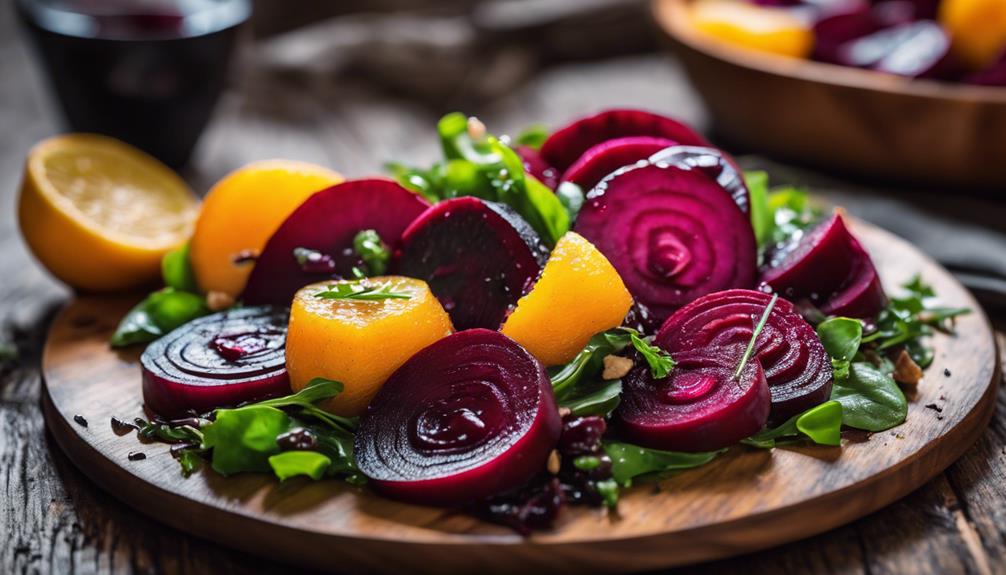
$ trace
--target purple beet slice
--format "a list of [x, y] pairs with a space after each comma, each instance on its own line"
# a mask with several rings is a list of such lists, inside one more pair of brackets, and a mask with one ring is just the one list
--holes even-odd
[[841, 46], [837, 52], [837, 62], [848, 66], [870, 68], [880, 71], [915, 78], [938, 78], [945, 77], [952, 73], [954, 67], [950, 52], [950, 39], [936, 22], [929, 20], [923, 20], [906, 24], [893, 26], [849, 42]]
[[285, 363], [285, 344], [289, 311], [285, 309], [269, 306], [238, 308], [199, 318], [178, 328], [147, 346], [141, 357], [144, 404], [164, 417], [175, 417], [192, 410], [203, 413], [218, 407], [233, 406], [246, 402], [289, 394], [290, 388]]
[[393, 373], [374, 398], [361, 418], [354, 445], [355, 460], [375, 490], [387, 496], [414, 503], [444, 506], [462, 505], [520, 487], [544, 469], [549, 454], [558, 442], [562, 426], [549, 380], [542, 365], [516, 342], [493, 330], [475, 329], [455, 333], [421, 350]]
[[756, 244], [749, 219], [738, 207], [729, 193], [705, 172], [660, 162], [622, 168], [604, 180], [589, 195], [573, 228], [597, 247], [615, 267], [636, 302], [635, 318], [648, 330], [655, 330], [674, 310], [705, 294], [736, 287], [753, 287], [756, 267]]
[[[757, 358], [763, 368], [772, 397], [771, 420], [780, 422], [828, 399], [831, 391], [832, 375], [830, 360], [813, 327], [808, 324], [790, 302], [779, 298], [756, 342], [752, 357]], [[751, 290], [729, 290], [705, 296], [680, 309], [662, 326], [655, 339], [655, 344], [673, 355], [677, 359], [680, 353], [716, 349], [732, 349], [739, 357], [750, 341], [754, 328], [772, 298], [767, 293]]]
[[548, 256], [548, 251], [533, 229], [508, 206], [471, 197], [462, 197], [443, 201], [430, 208], [406, 229], [394, 261], [395, 273], [424, 280], [449, 314], [455, 329], [483, 328], [498, 329], [519, 298], [532, 286]]
[[832, 63], [843, 63], [840, 54], [840, 48], [849, 42], [876, 32], [879, 28], [875, 20], [874, 14], [869, 4], [853, 2], [844, 4], [838, 9], [829, 11], [823, 15], [814, 23], [813, 30], [815, 42], [813, 56], [817, 60]]
[[582, 154], [562, 175], [562, 180], [574, 183], [586, 192], [590, 190], [605, 177], [620, 168], [648, 158], [655, 153], [665, 148], [676, 145], [674, 141], [664, 138], [645, 136], [632, 136], [605, 141], [594, 146]]
[[770, 391], [758, 359], [749, 360], [739, 378], [734, 375], [743, 352], [731, 347], [675, 354], [676, 366], [671, 375], [662, 380], [655, 380], [646, 366], [633, 369], [623, 381], [624, 389], [616, 415], [621, 433], [628, 441], [656, 449], [691, 452], [710, 451], [727, 447], [761, 430], [768, 420], [770, 408]]
[[668, 139], [684, 145], [710, 146], [708, 141], [686, 125], [674, 119], [642, 110], [626, 109], [613, 109], [580, 119], [552, 134], [544, 143], [541, 149], [541, 156], [550, 165], [563, 173], [586, 151], [596, 145], [609, 140], [631, 136], [650, 136]]
[[525, 145], [521, 145], [516, 147], [515, 151], [521, 159], [526, 173], [534, 177], [549, 188], [553, 190], [557, 188], [559, 181], [559, 175], [558, 171], [546, 162], [541, 156], [538, 150]]
[[886, 302], [875, 268], [869, 255], [848, 229], [840, 213], [835, 213], [797, 240], [779, 248], [769, 255], [767, 266], [761, 273], [760, 282], [766, 284], [786, 298], [795, 301], [806, 299], [823, 310], [840, 310], [845, 313], [856, 313], [851, 317], [872, 318], [882, 309]]
[[[430, 206], [418, 195], [390, 180], [380, 179], [362, 179], [344, 182], [312, 195], [287, 218], [269, 240], [257, 259], [241, 299], [248, 305], [266, 304], [288, 306], [297, 290], [305, 285], [326, 279], [352, 277], [352, 267], [361, 264], [352, 249], [354, 238], [359, 231], [374, 229], [393, 250], [407, 226]], [[299, 248], [315, 251], [311, 260], [301, 263], [293, 253]]]
[[995, 86], [1006, 86], [1006, 49], [1004, 49], [1000, 57], [985, 69], [970, 75], [965, 78], [965, 82], [976, 85]]
[[684, 169], [700, 171], [718, 183], [722, 188], [728, 192], [737, 205], [746, 215], [750, 210], [750, 194], [745, 182], [741, 171], [737, 166], [733, 159], [717, 148], [693, 146], [675, 146], [661, 150], [650, 157], [648, 162], [659, 165], [668, 165]]

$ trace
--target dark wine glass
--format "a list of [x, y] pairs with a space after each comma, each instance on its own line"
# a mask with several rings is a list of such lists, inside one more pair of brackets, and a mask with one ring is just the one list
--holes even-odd
[[71, 130], [106, 134], [131, 143], [174, 167], [185, 165], [227, 82], [230, 65], [241, 25], [251, 14], [250, 0], [16, 0], [18, 12], [32, 40]]

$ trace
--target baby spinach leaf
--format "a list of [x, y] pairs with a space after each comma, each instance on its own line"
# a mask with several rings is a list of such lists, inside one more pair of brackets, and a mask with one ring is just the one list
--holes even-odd
[[305, 451], [295, 450], [280, 453], [269, 457], [268, 462], [277, 478], [283, 481], [289, 478], [301, 475], [310, 477], [311, 479], [318, 480], [322, 478], [331, 466], [331, 460], [324, 454], [314, 451]]
[[599, 415], [606, 416], [612, 412], [618, 405], [622, 388], [621, 380], [612, 380], [610, 381], [593, 381], [589, 383], [583, 383], [574, 387], [558, 401], [560, 407], [565, 407], [571, 410], [573, 416]]
[[276, 440], [278, 436], [294, 427], [294, 421], [284, 412], [276, 408], [263, 405], [252, 405], [234, 409], [217, 409], [215, 421], [203, 428], [203, 447], [212, 449], [212, 466], [214, 470], [223, 475], [252, 471], [259, 472], [268, 472], [272, 470], [269, 461], [270, 457], [277, 454], [280, 450]]
[[843, 409], [841, 403], [834, 401], [828, 401], [796, 415], [774, 429], [766, 429], [742, 441], [742, 443], [759, 448], [773, 448], [783, 439], [789, 440], [807, 438], [819, 445], [839, 446], [841, 442], [841, 430]]
[[664, 451], [646, 448], [631, 444], [615, 441], [604, 441], [603, 448], [612, 461], [612, 477], [619, 484], [626, 487], [630, 486], [633, 479], [641, 476], [662, 475], [667, 473], [697, 467], [705, 464], [726, 451], [691, 453]]
[[194, 293], [199, 293], [199, 288], [190, 262], [189, 255], [190, 248], [189, 243], [185, 244], [165, 254], [161, 263], [162, 275], [165, 285], [179, 291]]
[[836, 381], [843, 381], [848, 378], [849, 367], [860, 348], [862, 337], [863, 325], [860, 320], [842, 317], [834, 317], [820, 323], [817, 328], [817, 334], [832, 361], [833, 371], [833, 376]]
[[550, 377], [557, 400], [561, 401], [581, 382], [585, 382], [597, 377], [603, 371], [603, 360], [606, 356], [619, 353], [626, 349], [631, 343], [629, 332], [620, 328], [617, 328], [596, 334], [590, 339], [584, 349], [569, 363], [561, 367], [550, 370]]
[[534, 124], [525, 128], [514, 140], [516, 144], [526, 146], [535, 150], [539, 150], [549, 135], [547, 128], [541, 124]]
[[856, 362], [851, 364], [848, 378], [844, 381], [835, 381], [832, 390], [831, 399], [840, 402], [843, 408], [842, 421], [846, 426], [869, 431], [883, 431], [899, 425], [905, 421], [908, 407], [906, 398], [892, 377], [866, 362]]
[[744, 180], [749, 191], [751, 208], [750, 217], [758, 246], [762, 248], [767, 245], [772, 237], [774, 226], [774, 215], [769, 206], [768, 199], [769, 192], [768, 185], [769, 181], [767, 172], [762, 171], [749, 171], [744, 173]]
[[166, 287], [149, 295], [132, 309], [121, 321], [110, 341], [112, 347], [121, 347], [139, 343], [145, 343], [155, 340], [189, 321], [210, 313], [202, 297], [193, 293], [178, 290], [171, 287]]

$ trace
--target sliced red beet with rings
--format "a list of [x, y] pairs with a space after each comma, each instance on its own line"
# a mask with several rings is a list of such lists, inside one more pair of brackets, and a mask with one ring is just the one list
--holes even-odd
[[[257, 258], [241, 299], [247, 305], [269, 304], [288, 306], [297, 290], [305, 285], [326, 279], [352, 277], [352, 268], [361, 262], [353, 251], [353, 241], [358, 232], [373, 229], [393, 250], [407, 226], [430, 206], [418, 195], [389, 180], [376, 178], [346, 181], [312, 195], [287, 218], [269, 240], [262, 252]], [[298, 250], [304, 250], [300, 258], [294, 253]]]
[[[780, 422], [828, 399], [831, 393], [832, 375], [830, 360], [813, 327], [807, 323], [790, 302], [779, 298], [756, 341], [752, 357], [760, 361], [772, 396], [771, 420]], [[707, 295], [678, 310], [660, 329], [653, 343], [677, 357], [683, 352], [733, 348], [738, 357], [749, 343], [758, 322], [772, 298], [764, 292], [749, 290], [729, 290]]]
[[620, 433], [629, 441], [656, 449], [691, 452], [716, 450], [730, 446], [762, 429], [768, 420], [770, 409], [770, 391], [758, 359], [750, 359], [738, 377], [735, 373], [743, 353], [733, 346], [674, 354], [677, 366], [667, 378], [655, 381], [646, 366], [633, 369], [623, 381], [624, 389], [616, 415]]
[[508, 206], [471, 197], [461, 197], [440, 202], [421, 215], [403, 234], [400, 248], [396, 253], [394, 265], [397, 274], [424, 280], [449, 314], [456, 330], [483, 327], [497, 330], [519, 298], [532, 286], [548, 256], [548, 250], [534, 230]]
[[494, 330], [475, 329], [455, 333], [421, 350], [393, 373], [374, 398], [361, 418], [354, 445], [355, 460], [374, 488], [384, 495], [413, 503], [446, 506], [465, 504], [520, 487], [542, 471], [559, 438], [562, 426], [548, 376], [540, 363], [517, 343]]
[[631, 136], [650, 136], [668, 139], [683, 145], [709, 146], [708, 141], [686, 125], [674, 119], [642, 110], [626, 109], [613, 109], [580, 119], [552, 134], [542, 145], [541, 156], [547, 163], [563, 173], [588, 150], [596, 145], [609, 140]]
[[675, 146], [658, 151], [649, 158], [649, 162], [661, 166], [666, 165], [699, 171], [716, 181], [722, 188], [726, 190], [739, 208], [747, 214], [750, 210], [750, 194], [742, 173], [730, 157], [722, 151], [716, 148], [693, 146]]
[[557, 188], [559, 181], [559, 172], [545, 161], [541, 156], [539, 151], [526, 145], [520, 145], [515, 148], [516, 152], [521, 159], [526, 173], [534, 177], [549, 188], [553, 190]]
[[289, 310], [270, 306], [238, 308], [199, 318], [176, 329], [147, 346], [141, 357], [144, 403], [152, 410], [165, 417], [179, 416], [191, 410], [201, 414], [218, 407], [233, 406], [246, 402], [289, 394], [290, 388], [285, 362], [285, 345]]
[[797, 239], [776, 249], [768, 255], [767, 264], [760, 277], [760, 282], [767, 285], [784, 297], [793, 301], [806, 299], [826, 313], [837, 315], [843, 314], [861, 318], [873, 318], [887, 303], [875, 268], [869, 255], [848, 229], [841, 215], [836, 213]]
[[615, 267], [636, 302], [635, 319], [649, 331], [655, 330], [675, 310], [702, 295], [735, 287], [753, 288], [757, 261], [755, 238], [748, 217], [737, 205], [729, 192], [704, 170], [684, 165], [659, 162], [630, 166], [617, 171], [601, 182], [589, 195], [581, 210], [574, 229], [597, 247]]
[[648, 158], [655, 153], [665, 148], [676, 145], [674, 141], [664, 138], [645, 136], [632, 136], [605, 141], [590, 148], [562, 175], [562, 180], [576, 184], [586, 192], [590, 190], [605, 177], [620, 168]]

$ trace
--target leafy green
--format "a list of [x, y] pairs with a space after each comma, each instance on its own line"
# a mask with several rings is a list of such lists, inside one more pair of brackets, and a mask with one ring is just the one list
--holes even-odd
[[324, 454], [314, 451], [305, 451], [295, 450], [280, 453], [269, 457], [268, 462], [274, 474], [282, 481], [292, 477], [301, 475], [310, 477], [311, 479], [318, 480], [322, 478], [331, 465], [331, 460]]
[[749, 191], [751, 208], [750, 217], [758, 246], [765, 246], [772, 237], [774, 226], [774, 215], [769, 206], [769, 181], [768, 174], [763, 171], [749, 171], [744, 173], [745, 182]]
[[559, 400], [559, 405], [568, 408], [574, 416], [605, 415], [610, 413], [619, 405], [622, 386], [620, 379], [609, 381], [591, 381], [575, 386]]
[[861, 344], [863, 328], [862, 322], [856, 319], [841, 317], [826, 319], [817, 326], [817, 333], [826, 351], [831, 358], [834, 378], [837, 381], [845, 381], [848, 377], [850, 365], [858, 352]]
[[562, 182], [557, 187], [555, 194], [558, 199], [567, 212], [570, 221], [572, 222], [576, 220], [585, 200], [585, 194], [581, 187], [571, 182]]
[[612, 461], [612, 475], [615, 482], [626, 487], [630, 486], [633, 479], [641, 476], [662, 475], [672, 472], [696, 467], [706, 464], [725, 451], [689, 453], [664, 451], [646, 448], [631, 444], [615, 441], [604, 441], [603, 448]]
[[653, 379], [663, 379], [667, 377], [676, 365], [674, 360], [667, 352], [651, 344], [642, 338], [635, 332], [622, 328], [624, 332], [628, 332], [632, 345], [636, 350], [644, 359], [650, 368]]
[[139, 343], [145, 343], [155, 340], [189, 321], [210, 313], [203, 297], [193, 293], [178, 290], [172, 287], [166, 287], [149, 295], [132, 309], [121, 321], [110, 341], [112, 347], [121, 347]]
[[772, 296], [759, 321], [753, 330], [752, 335], [738, 365], [734, 374], [735, 379], [740, 377], [754, 350], [757, 339], [763, 330], [766, 323], [779, 297], [777, 293]]
[[165, 285], [179, 291], [198, 293], [199, 289], [189, 258], [190, 247], [188, 242], [164, 255], [161, 263], [162, 275]]
[[269, 461], [270, 457], [279, 453], [280, 449], [276, 440], [278, 436], [296, 426], [293, 419], [283, 411], [276, 408], [262, 405], [251, 405], [234, 409], [218, 409], [214, 421], [203, 428], [203, 448], [212, 449], [212, 468], [222, 475], [230, 475], [241, 472], [268, 472], [272, 470]]
[[534, 124], [525, 128], [514, 140], [516, 144], [526, 146], [536, 150], [540, 149], [542, 145], [549, 136], [547, 128], [541, 124]]
[[319, 402], [336, 396], [344, 390], [344, 385], [340, 382], [323, 378], [313, 378], [303, 389], [292, 395], [261, 401], [253, 405], [277, 408], [286, 408], [295, 407], [300, 409], [302, 413], [310, 416], [318, 420], [335, 430], [347, 434], [352, 434], [356, 428], [355, 420], [335, 415], [320, 408], [315, 404]]
[[843, 410], [841, 402], [829, 401], [811, 408], [800, 414], [796, 415], [774, 429], [766, 429], [741, 442], [755, 447], [766, 448], [773, 448], [783, 439], [792, 440], [807, 438], [817, 444], [833, 446], [838, 446], [841, 442], [841, 431]]
[[330, 300], [344, 299], [349, 300], [376, 301], [391, 299], [411, 299], [411, 295], [406, 293], [392, 292], [390, 284], [385, 284], [362, 281], [338, 283], [329, 285], [327, 290], [314, 294], [315, 298]]
[[[137, 433], [142, 439], [151, 440], [157, 440], [170, 443], [189, 443], [200, 444], [203, 440], [203, 435], [200, 429], [202, 426], [197, 427], [187, 424], [176, 425], [151, 421], [146, 421], [141, 418], [137, 418], [133, 421], [137, 428]], [[202, 423], [208, 423], [208, 422], [202, 419]]]
[[580, 352], [566, 365], [550, 370], [550, 377], [557, 400], [560, 405], [580, 382], [587, 383], [600, 375], [603, 369], [603, 360], [606, 356], [620, 353], [632, 344], [627, 332], [620, 328], [617, 328], [596, 334], [590, 339], [584, 349]]
[[198, 447], [180, 450], [173, 452], [173, 455], [180, 465], [184, 477], [188, 477], [193, 473], [201, 468], [204, 461], [202, 456], [203, 450]]
[[19, 351], [17, 346], [12, 342], [4, 341], [0, 340], [0, 370], [4, 369], [10, 365], [16, 362], [19, 356]]
[[427, 169], [414, 168], [396, 164], [385, 166], [400, 183], [434, 202], [454, 197], [469, 196], [506, 204], [515, 210], [539, 235], [548, 246], [554, 246], [560, 237], [568, 231], [571, 224], [571, 200], [566, 198], [567, 203], [540, 182], [525, 173], [523, 163], [519, 156], [501, 140], [484, 132], [484, 125], [459, 113], [451, 113], [441, 118], [437, 127], [445, 160]]
[[906, 420], [908, 405], [905, 396], [892, 377], [869, 363], [857, 361], [850, 365], [848, 378], [843, 381], [835, 381], [832, 388], [831, 399], [840, 402], [843, 408], [842, 421], [846, 426], [869, 431], [883, 431], [899, 425]]
[[936, 304], [934, 290], [922, 281], [920, 276], [917, 275], [901, 286], [905, 294], [899, 297], [891, 297], [889, 303], [878, 315], [875, 328], [863, 336], [862, 341], [868, 348], [883, 351], [903, 345], [917, 365], [924, 369], [932, 363], [933, 357], [932, 348], [924, 344], [924, 338], [933, 334], [937, 330], [947, 332], [952, 331], [952, 319], [971, 312], [968, 308], [953, 308], [943, 307]]
[[366, 276], [381, 276], [386, 273], [390, 259], [390, 252], [387, 246], [382, 240], [379, 234], [373, 229], [359, 231], [355, 236], [353, 242], [354, 250], [358, 256], [362, 259], [367, 268]]

